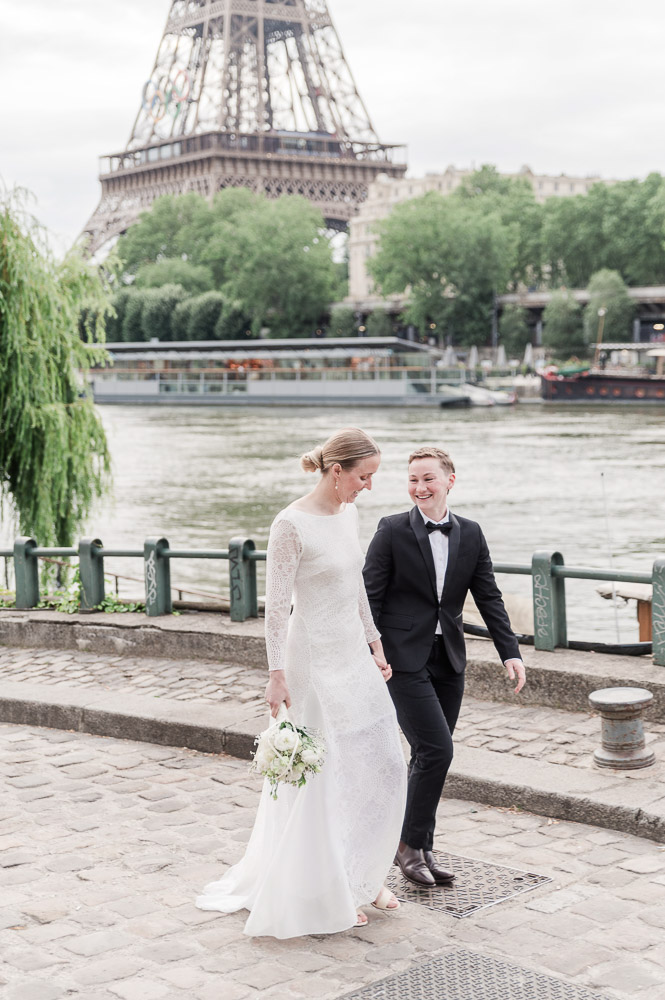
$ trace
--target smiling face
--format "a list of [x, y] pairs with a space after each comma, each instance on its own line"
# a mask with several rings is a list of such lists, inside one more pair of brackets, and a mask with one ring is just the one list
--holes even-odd
[[337, 485], [336, 495], [340, 501], [352, 504], [363, 489], [372, 490], [372, 477], [377, 471], [380, 465], [380, 455], [376, 454], [362, 459], [349, 469], [344, 469], [337, 462], [331, 469]]
[[441, 521], [445, 515], [447, 508], [447, 496], [455, 481], [455, 474], [444, 470], [439, 459], [432, 457], [413, 459], [409, 466], [408, 475], [408, 489], [410, 497], [426, 517], [433, 521]]

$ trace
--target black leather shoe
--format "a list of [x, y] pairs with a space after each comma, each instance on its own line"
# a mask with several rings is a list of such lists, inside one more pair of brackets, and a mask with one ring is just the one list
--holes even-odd
[[403, 848], [398, 848], [395, 858], [395, 862], [399, 867], [404, 877], [411, 882], [419, 886], [431, 888], [436, 885], [435, 878], [430, 872], [423, 856], [423, 851], [419, 849], [415, 849], [405, 845]]
[[438, 864], [431, 851], [422, 851], [423, 855], [424, 861], [436, 884], [441, 885], [450, 884], [455, 878], [455, 874], [443, 868]]

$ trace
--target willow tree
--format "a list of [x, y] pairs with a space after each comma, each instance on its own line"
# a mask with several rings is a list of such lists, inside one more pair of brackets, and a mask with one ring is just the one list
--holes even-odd
[[78, 530], [107, 484], [111, 464], [104, 431], [85, 382], [90, 363], [103, 360], [104, 317], [109, 307], [108, 280], [74, 251], [57, 263], [47, 248], [44, 231], [25, 211], [25, 196], [15, 194], [0, 199], [0, 496], [8, 502], [20, 532], [35, 536], [41, 545], [71, 545]]

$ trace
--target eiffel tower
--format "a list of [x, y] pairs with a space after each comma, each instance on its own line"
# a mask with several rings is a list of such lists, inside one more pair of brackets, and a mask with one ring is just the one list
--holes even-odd
[[380, 143], [350, 71], [325, 0], [172, 0], [152, 74], [142, 91], [141, 104], [125, 151], [102, 158], [100, 178], [103, 196], [84, 230], [91, 255], [124, 231], [161, 195], [195, 191], [209, 199], [222, 188], [244, 186], [273, 198], [285, 194], [302, 194], [320, 208], [329, 228], [343, 230], [366, 197], [369, 183], [380, 173], [402, 177], [407, 165], [393, 161], [394, 151], [404, 147]]

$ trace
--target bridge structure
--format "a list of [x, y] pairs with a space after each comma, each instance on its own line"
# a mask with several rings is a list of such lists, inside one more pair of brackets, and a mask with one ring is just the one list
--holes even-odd
[[381, 143], [354, 81], [325, 0], [172, 0], [151, 76], [143, 88], [138, 111], [125, 150], [101, 158], [101, 201], [83, 230], [92, 255], [124, 231], [161, 195], [196, 192], [208, 198], [226, 187], [246, 187], [272, 198], [294, 193], [305, 197], [319, 207], [329, 228], [343, 230], [367, 196], [369, 184], [380, 174], [399, 177], [406, 171], [402, 146]]
[[[661, 286], [639, 286], [627, 288], [627, 295], [635, 302], [635, 317], [633, 321], [632, 335], [626, 342], [616, 346], [638, 349], [636, 345], [642, 344], [646, 350], [648, 345], [665, 341], [665, 285]], [[536, 328], [536, 343], [540, 345], [540, 337], [542, 330], [543, 313], [553, 294], [553, 290], [535, 290], [503, 294], [496, 300], [500, 311], [507, 305], [519, 305], [527, 311], [530, 323]], [[588, 289], [571, 289], [570, 294], [582, 307], [589, 302], [590, 297]]]

